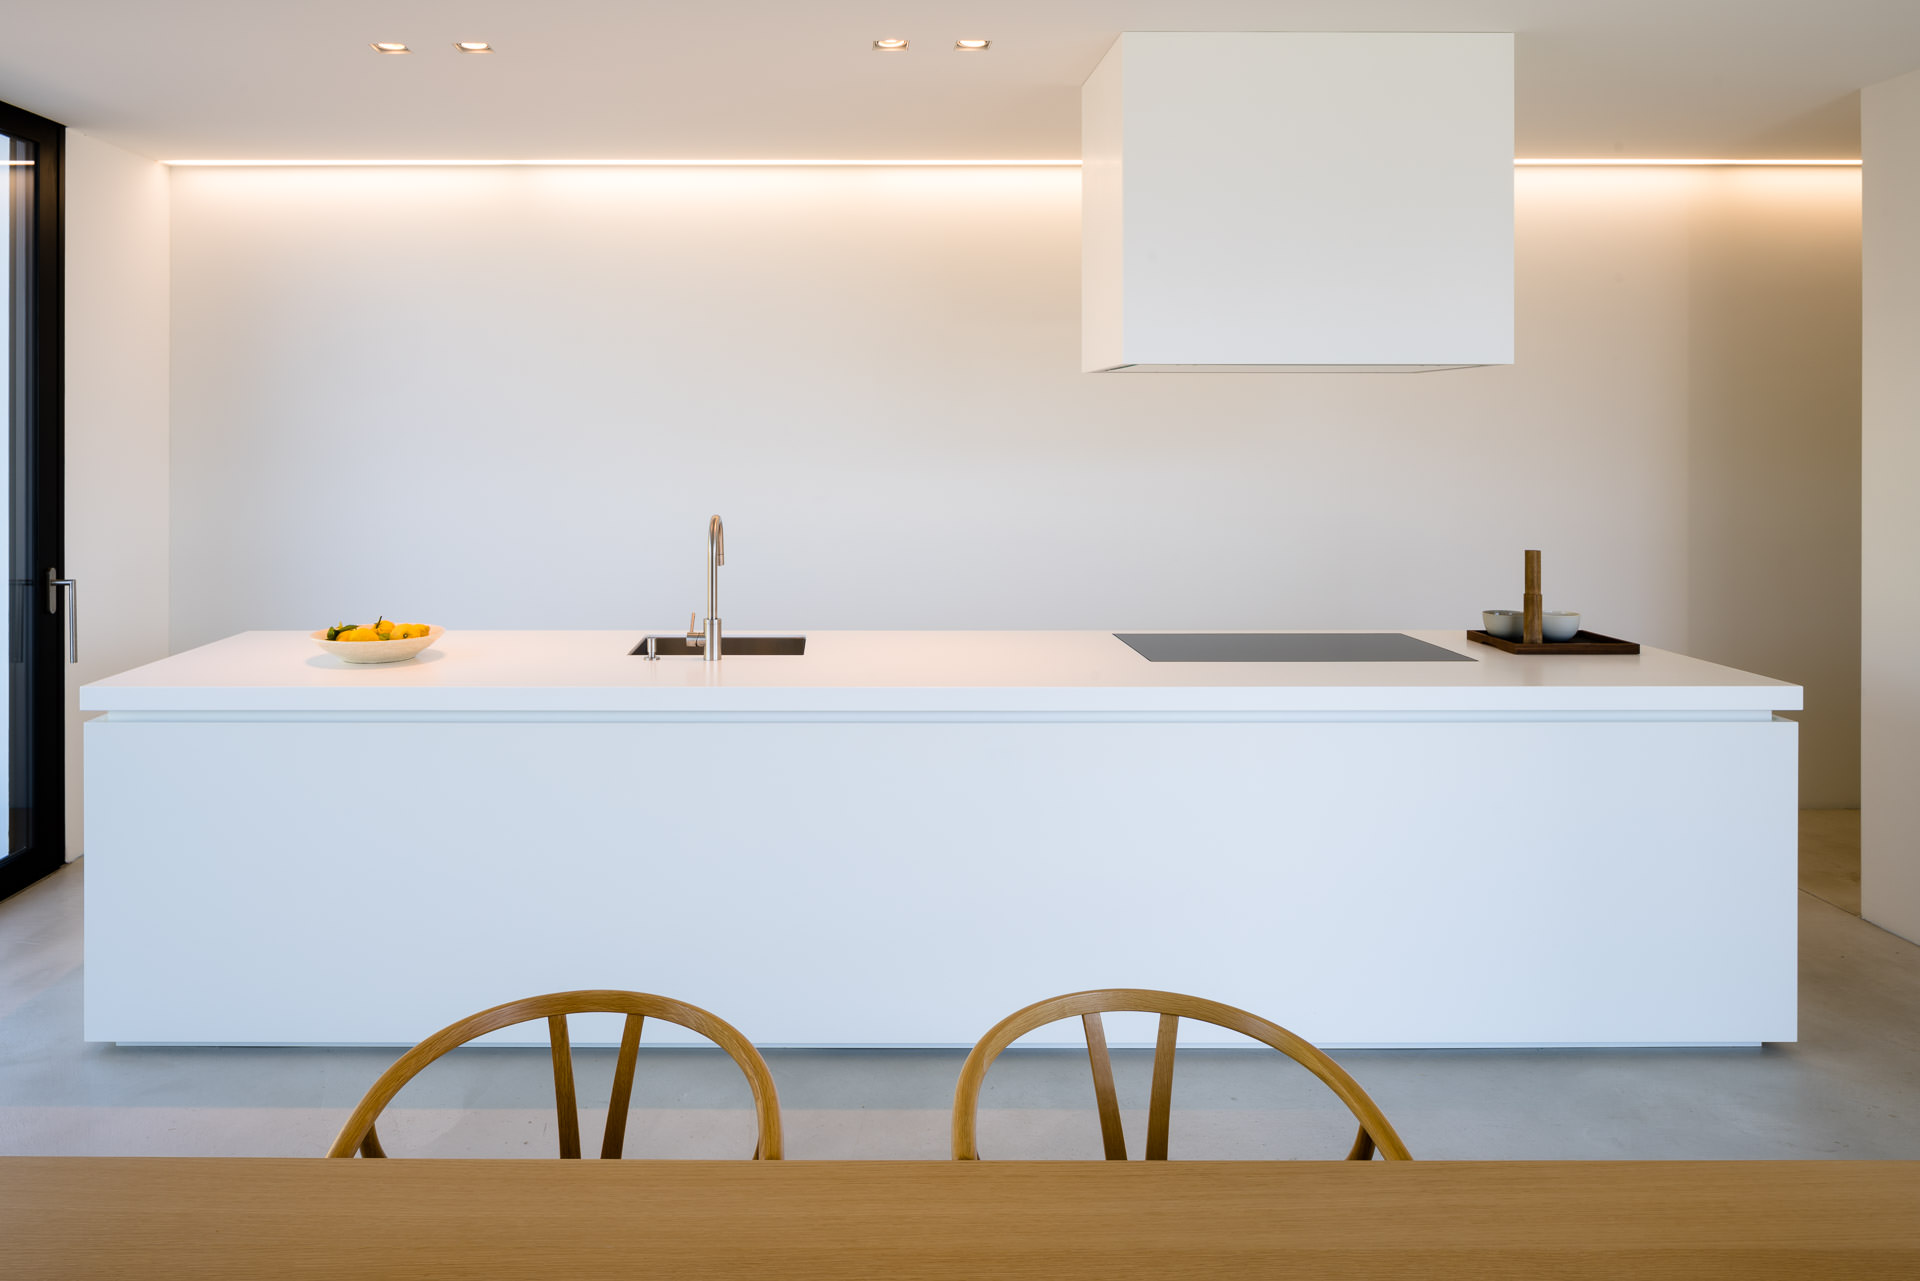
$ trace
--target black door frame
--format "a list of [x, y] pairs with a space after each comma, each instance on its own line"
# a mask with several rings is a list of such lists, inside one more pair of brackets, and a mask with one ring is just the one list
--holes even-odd
[[61, 867], [65, 860], [65, 675], [60, 618], [48, 608], [47, 571], [64, 565], [64, 125], [0, 102], [0, 134], [34, 143], [33, 242], [27, 254], [27, 293], [23, 315], [30, 373], [25, 434], [14, 454], [14, 466], [24, 468], [24, 482], [12, 486], [24, 509], [15, 512], [8, 536], [12, 611], [20, 650], [8, 660], [25, 662], [30, 782], [25, 790], [32, 814], [32, 834], [26, 846], [11, 852], [0, 846], [0, 898]]

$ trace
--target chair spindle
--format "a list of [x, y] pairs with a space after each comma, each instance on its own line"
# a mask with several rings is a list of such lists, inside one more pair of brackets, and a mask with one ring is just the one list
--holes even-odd
[[620, 1159], [623, 1155], [624, 1136], [644, 1016], [630, 1013], [624, 1021], [622, 1038], [609, 1103], [609, 1108], [600, 1159]]
[[1106, 1160], [1127, 1160], [1124, 1132], [1112, 1071], [1110, 1058], [1101, 1015], [1097, 1012], [1082, 1015], [1085, 1030]]
[[548, 1017], [554, 1077], [556, 1105], [559, 1123], [559, 1156], [564, 1159], [578, 1159], [581, 1155], [578, 1117], [566, 1014], [556, 1014]]
[[1162, 1013], [1159, 1019], [1152, 1079], [1145, 1160], [1168, 1160], [1168, 1150], [1174, 1059], [1179, 1019], [1177, 1015]]

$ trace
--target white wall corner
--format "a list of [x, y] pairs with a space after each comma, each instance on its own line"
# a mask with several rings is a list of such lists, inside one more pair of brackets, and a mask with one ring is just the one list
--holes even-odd
[[1861, 101], [1864, 186], [1863, 218], [1861, 747], [1862, 751], [1862, 914], [1866, 919], [1905, 938], [1920, 941], [1920, 764], [1920, 662], [1911, 639], [1920, 632], [1920, 502], [1920, 365], [1912, 356], [1920, 346], [1920, 71], [1864, 89]]

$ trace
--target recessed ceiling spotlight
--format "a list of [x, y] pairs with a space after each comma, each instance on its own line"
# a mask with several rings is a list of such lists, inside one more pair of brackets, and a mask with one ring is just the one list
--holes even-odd
[[909, 47], [909, 41], [904, 38], [884, 38], [874, 40], [872, 46], [875, 51], [887, 52], [906, 51]]
[[465, 53], [490, 53], [494, 51], [488, 42], [456, 42], [454, 47], [459, 51]]
[[991, 41], [984, 39], [957, 39], [954, 45], [955, 51], [983, 51], [990, 48]]
[[406, 54], [412, 52], [406, 44], [394, 42], [372, 42], [371, 47], [377, 52], [383, 54]]

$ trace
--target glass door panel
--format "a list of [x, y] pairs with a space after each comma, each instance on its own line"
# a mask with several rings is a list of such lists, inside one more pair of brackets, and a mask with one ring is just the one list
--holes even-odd
[[[9, 447], [7, 452], [5, 497], [10, 546], [14, 510], [12, 480], [18, 469], [11, 445], [21, 435], [14, 426], [27, 415], [30, 354], [27, 349], [24, 310], [32, 218], [32, 171], [36, 146], [27, 140], [1, 137], [7, 159], [7, 249], [4, 266], [0, 266], [0, 288], [8, 302], [0, 322], [0, 341], [7, 351]], [[19, 728], [10, 712], [22, 701], [25, 646], [17, 615], [17, 589], [10, 593], [9, 610], [8, 679], [5, 685], [8, 732], [6, 738], [6, 760], [10, 809], [6, 854], [12, 855], [32, 847], [32, 807], [20, 804], [31, 787], [30, 755], [18, 740]], [[9, 578], [21, 577], [16, 568]]]
[[8, 795], [7, 845], [0, 859], [0, 896], [10, 893], [61, 865], [64, 860], [64, 682], [61, 625], [71, 613], [67, 599], [48, 585], [61, 578], [62, 328], [61, 218], [63, 131], [58, 125], [0, 103], [0, 154], [5, 160], [5, 250], [0, 267], [0, 349], [5, 357], [7, 442], [0, 496], [4, 508], [9, 574], [6, 681], [0, 686], [6, 717], [4, 761]]

